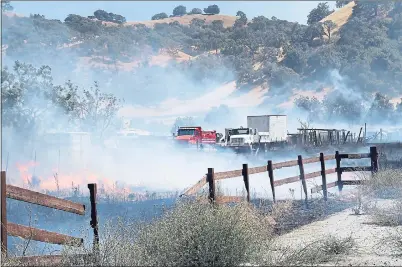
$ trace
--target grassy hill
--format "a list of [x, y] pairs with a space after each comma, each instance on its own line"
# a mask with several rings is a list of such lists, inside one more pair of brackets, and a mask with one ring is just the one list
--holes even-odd
[[[171, 17], [164, 19], [157, 20], [153, 20], [133, 22], [127, 22], [123, 24], [126, 26], [137, 25], [142, 24], [148, 27], [153, 28], [157, 24], [178, 22], [182, 25], [189, 25], [193, 19], [199, 19], [205, 21], [205, 24], [211, 24], [215, 20], [219, 21], [223, 21], [223, 24], [225, 28], [232, 27], [235, 22], [237, 18], [236, 16], [225, 15], [219, 14], [214, 15], [196, 14], [192, 14], [190, 15], [186, 15], [178, 17]], [[105, 25], [111, 25], [115, 26], [119, 24], [111, 22], [104, 22]]]
[[[348, 112], [358, 112], [351, 109], [349, 93], [353, 91], [358, 98], [369, 102], [374, 100], [374, 95], [378, 92], [397, 103], [401, 95], [402, 80], [401, 5], [397, 3], [387, 4], [381, 3], [351, 2], [333, 13], [323, 5], [310, 13], [312, 21], [308, 26], [275, 18], [270, 19], [263, 16], [248, 18], [246, 14], [238, 12], [238, 16], [218, 15], [186, 15], [145, 22], [111, 22], [110, 18], [102, 20], [71, 14], [64, 21], [52, 20], [38, 14], [29, 17], [3, 16], [3, 51], [5, 65], [10, 65], [16, 60], [32, 63], [36, 66], [50, 65], [56, 77], [73, 80], [84, 69], [91, 74], [79, 79], [86, 81], [97, 80], [101, 85], [132, 104], [155, 105], [169, 97], [199, 97], [207, 91], [229, 83], [234, 84], [239, 91], [247, 93], [260, 87], [269, 89], [263, 104], [273, 105], [268, 100], [278, 96], [284, 98], [279, 104], [290, 101], [300, 94], [306, 96], [301, 105], [309, 110], [316, 105], [316, 101], [327, 101], [323, 92], [342, 91], [341, 95], [335, 96], [337, 116], [349, 117]], [[324, 24], [330, 20], [337, 26], [330, 28], [334, 38], [329, 38]], [[319, 94], [320, 99], [312, 100], [315, 93]]]
[[332, 31], [333, 33], [337, 32], [340, 28], [346, 24], [352, 16], [353, 12], [353, 9], [356, 5], [354, 1], [352, 1], [343, 7], [337, 10], [326, 17], [319, 22], [330, 21], [335, 22], [336, 26]]

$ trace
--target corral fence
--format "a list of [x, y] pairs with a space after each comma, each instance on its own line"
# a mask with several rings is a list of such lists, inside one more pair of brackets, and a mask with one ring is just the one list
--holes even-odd
[[[372, 174], [378, 172], [378, 156], [377, 147], [372, 146], [369, 153], [351, 154], [342, 154], [336, 151], [334, 155], [325, 155], [321, 152], [319, 157], [315, 157], [303, 159], [300, 154], [297, 160], [288, 161], [277, 163], [273, 163], [270, 159], [265, 166], [249, 168], [247, 164], [243, 164], [242, 169], [223, 172], [214, 172], [214, 168], [208, 168], [208, 173], [194, 185], [185, 191], [184, 195], [188, 196], [196, 194], [204, 185], [208, 184], [209, 188], [209, 199], [214, 202], [220, 204], [244, 201], [244, 197], [238, 196], [217, 196], [215, 189], [215, 182], [221, 180], [239, 177], [243, 177], [244, 184], [247, 195], [246, 200], [250, 203], [250, 189], [249, 176], [253, 174], [263, 173], [267, 172], [271, 188], [273, 201], [276, 202], [275, 187], [301, 181], [305, 198], [307, 204], [308, 196], [306, 180], [322, 176], [322, 185], [311, 188], [311, 193], [317, 193], [322, 190], [324, 200], [327, 201], [328, 195], [328, 188], [337, 187], [339, 191], [342, 191], [344, 185], [357, 185], [362, 184], [363, 180], [342, 180], [342, 172], [370, 171]], [[276, 180], [274, 174], [274, 170], [291, 167], [299, 166], [299, 175]], [[342, 159], [366, 159], [371, 159], [371, 166], [353, 167], [341, 167], [341, 163]], [[321, 165], [321, 170], [305, 174], [304, 164], [318, 163], [319, 161]], [[325, 163], [330, 160], [336, 160], [336, 168], [326, 169]], [[328, 183], [326, 176], [337, 173], [337, 181]]]
[[[75, 237], [17, 224], [7, 221], [7, 207], [6, 203], [7, 198], [25, 202], [84, 216], [86, 212], [86, 208], [84, 204], [74, 202], [22, 188], [6, 184], [6, 172], [2, 170], [1, 175], [1, 247], [2, 257], [9, 257], [7, 250], [7, 236], [14, 236], [29, 240], [33, 240], [52, 244], [73, 246], [78, 247], [83, 246], [84, 242], [83, 238]], [[93, 229], [94, 238], [93, 243], [93, 253], [97, 253], [99, 240], [97, 210], [96, 200], [97, 190], [97, 184], [88, 184], [90, 196], [91, 210], [91, 219], [90, 224]], [[11, 257], [22, 263], [33, 265], [59, 265], [63, 259], [63, 255], [44, 255], [40, 256], [31, 256]], [[80, 254], [73, 257], [88, 257], [93, 256], [92, 254]]]

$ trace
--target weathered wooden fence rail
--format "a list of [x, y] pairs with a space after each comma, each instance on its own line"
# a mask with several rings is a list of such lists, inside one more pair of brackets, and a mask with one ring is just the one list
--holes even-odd
[[[14, 236], [26, 239], [44, 242], [52, 244], [75, 246], [82, 246], [84, 242], [83, 238], [75, 237], [22, 225], [17, 224], [7, 221], [7, 209], [6, 202], [7, 198], [25, 202], [59, 210], [83, 216], [85, 214], [86, 208], [84, 204], [78, 203], [44, 194], [15, 186], [6, 184], [6, 172], [2, 170], [1, 175], [1, 251], [3, 256], [7, 257], [7, 236]], [[91, 226], [94, 232], [94, 249], [97, 249], [97, 245], [99, 241], [96, 202], [97, 188], [96, 184], [88, 184], [90, 194], [91, 210]], [[17, 260], [34, 265], [48, 264], [57, 265], [61, 263], [62, 255], [46, 255], [44, 256], [30, 256], [16, 257]], [[86, 257], [90, 255], [76, 255], [80, 257]]]
[[[213, 168], [208, 168], [207, 174], [200, 179], [196, 184], [185, 191], [183, 195], [195, 195], [201, 188], [207, 184], [209, 185], [209, 199], [218, 203], [240, 202], [244, 199], [243, 197], [231, 196], [216, 196], [215, 187], [215, 182], [221, 180], [239, 177], [243, 177], [244, 184], [247, 195], [246, 196], [247, 201], [250, 201], [250, 190], [249, 175], [267, 172], [271, 188], [273, 201], [276, 201], [275, 187], [287, 184], [301, 181], [306, 202], [308, 196], [306, 180], [312, 179], [321, 176], [322, 180], [322, 184], [311, 189], [311, 193], [316, 193], [322, 190], [324, 199], [327, 200], [328, 194], [328, 188], [339, 186], [337, 190], [342, 191], [344, 185], [357, 185], [363, 182], [359, 180], [342, 180], [342, 173], [346, 172], [367, 171], [374, 173], [378, 171], [378, 153], [376, 147], [370, 147], [370, 153], [350, 154], [341, 154], [337, 150], [334, 155], [325, 155], [321, 152], [319, 157], [308, 158], [304, 159], [299, 155], [297, 160], [287, 161], [278, 163], [274, 163], [270, 160], [263, 166], [248, 168], [248, 164], [243, 164], [243, 168], [239, 170], [228, 171], [224, 172], [215, 172]], [[291, 167], [299, 166], [299, 174], [291, 177], [276, 180], [274, 176], [274, 170]], [[341, 163], [342, 159], [364, 159], [369, 158], [372, 160], [370, 166], [354, 167], [341, 167]], [[320, 163], [321, 170], [305, 174], [304, 165], [313, 163]], [[326, 169], [325, 162], [331, 160], [335, 160], [336, 164], [336, 168]], [[337, 173], [337, 181], [328, 183], [326, 176]]]

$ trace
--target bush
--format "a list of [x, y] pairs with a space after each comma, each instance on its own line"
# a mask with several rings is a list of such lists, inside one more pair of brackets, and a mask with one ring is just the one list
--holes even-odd
[[[268, 246], [273, 236], [273, 232], [267, 217], [262, 216], [253, 208], [246, 204], [239, 204], [231, 207], [226, 205], [218, 206], [213, 206], [207, 201], [193, 201], [185, 200], [178, 203], [174, 208], [167, 210], [161, 218], [147, 224], [129, 225], [122, 223], [108, 227], [102, 231], [104, 238], [101, 242], [99, 265], [162, 266], [237, 266], [247, 263], [262, 263], [268, 251]], [[84, 262], [74, 262], [73, 264], [82, 264]], [[70, 256], [72, 251], [66, 251]], [[88, 262], [84, 265], [92, 264]]]
[[159, 20], [163, 19], [168, 18], [168, 15], [167, 14], [163, 12], [164, 13], [160, 13], [153, 15], [155, 16], [152, 16], [151, 20]]
[[186, 7], [182, 5], [178, 5], [180, 6], [175, 7], [173, 11], [173, 16], [182, 16], [186, 14], [187, 13], [186, 8]]
[[219, 14], [220, 12], [220, 10], [218, 6], [216, 5], [211, 5], [206, 8], [204, 8], [204, 12], [210, 14]]
[[193, 8], [190, 13], [191, 14], [202, 14], [202, 10], [199, 8]]

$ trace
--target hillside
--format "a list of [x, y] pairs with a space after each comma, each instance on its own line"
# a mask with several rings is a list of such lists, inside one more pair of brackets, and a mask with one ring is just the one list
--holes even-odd
[[[193, 19], [197, 19], [205, 21], [205, 24], [210, 24], [214, 21], [223, 21], [223, 25], [225, 28], [232, 27], [235, 22], [237, 18], [235, 16], [223, 15], [211, 15], [195, 14], [190, 15], [186, 15], [178, 17], [171, 17], [164, 19], [133, 22], [127, 22], [123, 24], [126, 26], [133, 26], [141, 24], [145, 25], [147, 27], [153, 28], [157, 24], [178, 22], [182, 25], [186, 25], [186, 26], [190, 25], [190, 24]], [[115, 26], [119, 24], [111, 22], [102, 22], [106, 25], [111, 25]]]
[[337, 26], [331, 31], [334, 33], [338, 31], [342, 26], [346, 24], [351, 17], [353, 13], [353, 9], [356, 5], [354, 1], [352, 1], [343, 7], [339, 9], [335, 12], [330, 14], [320, 21], [321, 22], [330, 21], [334, 22]]
[[[235, 16], [223, 15], [186, 15], [157, 20], [140, 22], [128, 22], [120, 15], [107, 15], [119, 19], [120, 23], [110, 22], [112, 18], [92, 18], [71, 14], [63, 21], [50, 19], [38, 14], [27, 17], [8, 15], [3, 17], [3, 45], [2, 49], [5, 65], [12, 66], [15, 60], [32, 63], [37, 68], [42, 65], [50, 65], [58, 85], [70, 79], [85, 87], [97, 80], [101, 88], [125, 100], [125, 108], [133, 113], [151, 117], [156, 115], [178, 116], [209, 112], [213, 107], [223, 105], [231, 108], [248, 107], [260, 107], [278, 112], [290, 112], [292, 108], [297, 107], [310, 114], [313, 119], [326, 121], [330, 118], [349, 121], [376, 121], [378, 114], [369, 119], [367, 115], [386, 110], [390, 121], [401, 108], [400, 104], [402, 80], [401, 6], [397, 4], [387, 5], [378, 3], [373, 6], [362, 2], [350, 3], [332, 13], [325, 4], [312, 11], [307, 25], [261, 16], [249, 19], [241, 10]], [[322, 22], [333, 21], [337, 27], [331, 27], [330, 32], [336, 34], [336, 38], [328, 34], [326, 26]], [[196, 99], [204, 99], [208, 104], [199, 103]], [[352, 105], [357, 101], [364, 102], [361, 106]], [[323, 116], [312, 116], [318, 112]]]

